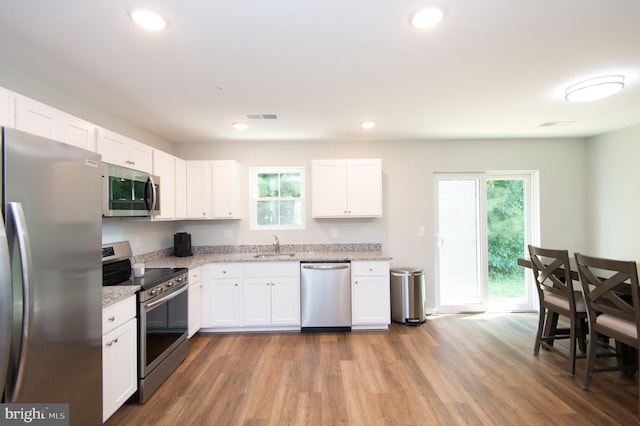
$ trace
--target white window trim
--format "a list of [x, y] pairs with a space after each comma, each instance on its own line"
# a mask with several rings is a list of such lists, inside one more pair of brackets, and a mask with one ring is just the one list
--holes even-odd
[[[255, 230], [297, 230], [306, 228], [306, 179], [304, 166], [289, 166], [287, 167], [249, 167], [250, 198], [249, 202], [250, 218], [250, 229]], [[301, 225], [283, 225], [261, 226], [257, 224], [258, 179], [257, 176], [263, 173], [299, 173], [301, 177], [300, 199], [301, 205]], [[279, 198], [283, 200], [287, 198]]]

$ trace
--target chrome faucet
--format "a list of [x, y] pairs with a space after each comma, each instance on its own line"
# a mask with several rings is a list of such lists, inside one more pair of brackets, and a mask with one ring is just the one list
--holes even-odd
[[278, 237], [274, 234], [273, 233], [274, 240], [273, 244], [273, 248], [274, 254], [279, 254], [281, 250], [281, 246]]

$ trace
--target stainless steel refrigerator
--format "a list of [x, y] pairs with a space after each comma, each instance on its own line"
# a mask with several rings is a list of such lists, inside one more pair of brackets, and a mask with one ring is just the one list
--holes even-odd
[[4, 226], [0, 226], [0, 383], [4, 385], [3, 403], [69, 403], [70, 425], [102, 425], [101, 258], [101, 189], [100, 156], [92, 152], [8, 128], [2, 128], [0, 176], [0, 193]]

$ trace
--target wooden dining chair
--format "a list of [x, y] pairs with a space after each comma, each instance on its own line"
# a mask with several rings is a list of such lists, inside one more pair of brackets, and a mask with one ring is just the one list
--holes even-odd
[[[534, 354], [538, 355], [541, 346], [559, 353], [569, 358], [568, 376], [575, 377], [575, 366], [577, 358], [585, 358], [586, 345], [587, 315], [584, 300], [580, 291], [574, 291], [569, 260], [568, 250], [549, 249], [528, 245], [530, 258], [540, 305], [538, 326], [534, 348]], [[554, 344], [555, 340], [569, 339], [569, 350], [557, 348]], [[558, 328], [558, 320], [560, 316], [566, 317], [569, 322], [569, 328]], [[581, 354], [577, 354], [577, 345], [581, 350]]]
[[[589, 321], [589, 342], [583, 386], [585, 390], [589, 389], [593, 372], [620, 370], [635, 371], [637, 367], [637, 359], [628, 360], [632, 364], [618, 362], [619, 365], [595, 368], [595, 364], [598, 348], [611, 338], [634, 349], [636, 354], [640, 346], [639, 342], [640, 328], [640, 289], [638, 279], [637, 266], [635, 261], [624, 261], [587, 256], [576, 253], [575, 257], [586, 303]], [[639, 417], [638, 424], [640, 424], [640, 380], [639, 383]]]

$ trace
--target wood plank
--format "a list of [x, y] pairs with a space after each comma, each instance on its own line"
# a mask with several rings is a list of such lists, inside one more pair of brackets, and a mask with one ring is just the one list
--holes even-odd
[[584, 425], [595, 424], [633, 424], [637, 421], [638, 391], [637, 381], [616, 372], [596, 373], [589, 392], [581, 388], [585, 360], [577, 360], [577, 375], [573, 380], [566, 375], [566, 358], [543, 349], [537, 357], [533, 353], [537, 314], [519, 314], [468, 314], [435, 316], [419, 327], [391, 324], [389, 332], [365, 332], [314, 334], [284, 333], [198, 334], [191, 339], [189, 357], [145, 405], [127, 404], [112, 416], [106, 425], [323, 425], [530, 424]]

